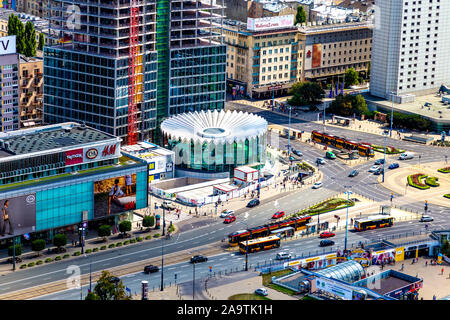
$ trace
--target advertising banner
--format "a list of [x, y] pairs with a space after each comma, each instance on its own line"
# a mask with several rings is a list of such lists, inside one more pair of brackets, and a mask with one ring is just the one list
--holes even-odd
[[395, 261], [395, 249], [388, 249], [390, 250], [385, 250], [373, 252], [371, 257], [372, 259], [372, 265], [379, 265], [383, 263], [385, 264], [388, 263]]
[[14, 35], [12, 36], [1, 37], [0, 39], [0, 55], [3, 55], [16, 53], [16, 35]]
[[322, 50], [322, 45], [320, 44], [315, 44], [313, 45], [312, 60], [312, 68], [317, 68], [321, 66]]
[[78, 149], [74, 150], [70, 150], [65, 152], [65, 164], [66, 166], [78, 164], [83, 163], [83, 149]]
[[345, 300], [352, 300], [353, 296], [353, 290], [350, 289], [339, 283], [338, 282], [327, 279], [321, 279], [317, 278], [316, 281], [316, 288], [337, 296], [341, 297]]
[[24, 234], [36, 231], [36, 193], [32, 194], [0, 200], [0, 239], [1, 239]]
[[247, 29], [253, 31], [257, 31], [270, 30], [286, 28], [293, 27], [294, 25], [294, 15], [286, 15], [282, 16], [278, 16], [259, 18], [247, 18]]
[[94, 218], [99, 218], [107, 216], [119, 214], [129, 210], [132, 210], [136, 208], [136, 174], [132, 174], [94, 182]]
[[97, 161], [105, 159], [107, 159], [118, 156], [120, 153], [120, 147], [119, 143], [109, 143], [103, 145], [92, 147], [88, 147], [83, 149], [83, 162], [88, 162]]

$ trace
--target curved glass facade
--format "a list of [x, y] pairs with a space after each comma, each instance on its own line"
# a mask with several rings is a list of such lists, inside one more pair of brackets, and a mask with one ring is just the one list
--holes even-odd
[[352, 283], [356, 281], [360, 280], [365, 273], [364, 268], [356, 261], [351, 260], [316, 272], [318, 274], [335, 279], [345, 281], [349, 283]]
[[265, 151], [266, 141], [266, 134], [239, 141], [214, 144], [214, 142], [186, 141], [179, 139], [167, 138], [168, 148], [175, 152], [176, 166], [181, 169], [189, 169], [206, 171], [211, 172], [228, 172], [233, 173], [234, 168], [245, 165], [257, 164], [259, 163], [264, 164], [266, 159]]

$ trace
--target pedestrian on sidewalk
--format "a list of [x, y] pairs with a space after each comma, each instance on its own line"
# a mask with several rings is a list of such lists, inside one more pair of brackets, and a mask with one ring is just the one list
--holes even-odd
[[425, 266], [426, 268], [428, 264], [428, 261], [426, 259]]
[[444, 268], [442, 268], [441, 270], [441, 274], [442, 276], [444, 272]]

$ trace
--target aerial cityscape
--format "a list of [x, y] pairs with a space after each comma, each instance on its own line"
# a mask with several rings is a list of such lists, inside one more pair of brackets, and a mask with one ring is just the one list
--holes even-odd
[[[274, 315], [270, 301], [320, 300], [450, 300], [450, 26], [450, 0], [0, 0], [0, 300], [114, 300], [175, 301], [177, 315], [203, 317], [226, 315]], [[231, 309], [214, 310], [196, 301], [223, 301]], [[260, 302], [251, 308], [242, 301]]]

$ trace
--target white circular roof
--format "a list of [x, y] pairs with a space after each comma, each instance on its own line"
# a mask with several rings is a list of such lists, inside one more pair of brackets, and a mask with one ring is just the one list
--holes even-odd
[[188, 140], [192, 140], [200, 142], [227, 143], [237, 141], [237, 142], [264, 134], [267, 130], [268, 124], [266, 120], [257, 115], [241, 111], [207, 110], [208, 111], [192, 112], [176, 115], [162, 122], [161, 127], [162, 132], [175, 139]]

